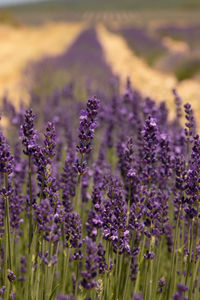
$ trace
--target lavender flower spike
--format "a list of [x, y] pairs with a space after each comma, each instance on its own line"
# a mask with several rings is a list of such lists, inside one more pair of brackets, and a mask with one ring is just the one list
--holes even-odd
[[35, 150], [36, 145], [36, 141], [37, 135], [35, 130], [34, 129], [34, 122], [35, 116], [32, 112], [32, 110], [27, 110], [24, 117], [25, 117], [24, 123], [21, 127], [21, 131], [22, 143], [25, 147], [24, 152], [24, 154], [29, 155], [33, 154]]
[[82, 110], [81, 113], [80, 119], [81, 119], [79, 130], [79, 143], [77, 146], [77, 151], [81, 154], [87, 154], [91, 152], [92, 148], [91, 143], [94, 137], [94, 129], [97, 127], [96, 118], [98, 112], [99, 106], [99, 100], [95, 97], [88, 99], [86, 110]]
[[5, 138], [1, 132], [0, 133], [0, 173], [5, 173], [9, 174], [12, 173], [13, 157], [10, 152], [9, 150], [9, 146], [7, 144]]

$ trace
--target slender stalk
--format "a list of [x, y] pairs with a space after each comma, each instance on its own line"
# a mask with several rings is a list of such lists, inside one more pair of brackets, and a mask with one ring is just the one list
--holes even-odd
[[[8, 260], [8, 265], [11, 271], [12, 269], [12, 259], [11, 242], [11, 236], [10, 225], [10, 221], [9, 204], [9, 199], [7, 195], [5, 197], [6, 214], [7, 230], [6, 234], [8, 237], [8, 255], [9, 253]], [[8, 175], [9, 174], [5, 173], [5, 186], [7, 192], [8, 190]]]
[[6, 285], [5, 295], [5, 299], [8, 299], [9, 297], [10, 283], [7, 277], [8, 261], [7, 255], [8, 249], [8, 242], [6, 233], [7, 231], [7, 222], [5, 217], [4, 224], [4, 228], [5, 232], [4, 237], [4, 282], [3, 280], [5, 287]]
[[123, 300], [126, 300], [127, 298], [127, 290], [130, 273], [131, 261], [129, 258], [128, 268], [126, 274], [125, 284], [123, 294]]
[[148, 278], [149, 268], [150, 264], [148, 259], [146, 262], [147, 267], [146, 265], [145, 278], [144, 284], [145, 282], [144, 296], [144, 300], [148, 300], [148, 289], [149, 287], [148, 282]]
[[[55, 263], [53, 266], [49, 265], [47, 267], [47, 272], [46, 285], [46, 289], [47, 293], [46, 294], [46, 298], [49, 299], [50, 295], [51, 295], [53, 279], [54, 279], [55, 267]], [[49, 258], [50, 260], [53, 254], [53, 246], [51, 240], [49, 243]]]
[[74, 200], [74, 204], [77, 212], [80, 212], [81, 208], [80, 207], [81, 202], [80, 199], [81, 183], [81, 176], [79, 173], [78, 178], [76, 192]]
[[[172, 291], [174, 291], [175, 287], [176, 289], [177, 279], [177, 272], [178, 260], [179, 250], [178, 252], [180, 245], [180, 231], [177, 235], [177, 241], [176, 239], [177, 245], [176, 258], [174, 264], [174, 278], [172, 284]], [[180, 222], [179, 223], [180, 225]]]
[[193, 242], [194, 225], [194, 218], [192, 221], [192, 227], [190, 231], [190, 241], [189, 254], [187, 263], [187, 267], [186, 278], [185, 283], [187, 286], [187, 283], [189, 275], [191, 268], [191, 260], [192, 256]]
[[[150, 273], [149, 288], [149, 298], [152, 299], [152, 292], [153, 276], [153, 259], [150, 259]], [[150, 253], [152, 250], [153, 246], [155, 242], [154, 238], [155, 240], [155, 238], [153, 235], [150, 242]]]
[[[4, 240], [4, 245], [5, 249], [4, 254], [4, 281], [6, 286], [5, 299], [7, 299], [9, 298], [10, 290], [10, 282], [8, 279], [8, 267], [11, 271], [13, 267], [12, 265], [12, 261], [11, 238], [10, 227], [10, 219], [9, 204], [9, 200], [8, 195], [5, 195], [5, 220], [4, 227], [5, 225]], [[9, 174], [5, 173], [4, 178], [6, 193], [8, 190], [8, 175]]]
[[79, 262], [78, 261], [74, 262], [76, 263], [76, 275], [75, 290], [75, 294], [74, 292], [75, 296], [75, 300], [79, 299], [77, 298], [78, 294], [78, 272], [79, 266], [78, 268]]
[[119, 299], [119, 292], [120, 288], [121, 274], [122, 267], [123, 255], [121, 254], [119, 258], [119, 265], [118, 276], [117, 280], [118, 278], [117, 283], [117, 288], [116, 299]]
[[139, 252], [138, 259], [138, 271], [135, 285], [134, 290], [135, 295], [138, 291], [139, 286], [140, 282], [141, 267], [143, 263], [144, 259], [144, 252], [146, 240], [146, 236], [144, 235], [142, 243], [141, 251]]
[[64, 263], [63, 272], [64, 270], [63, 275], [63, 279], [62, 288], [62, 292], [64, 295], [67, 281], [67, 272], [69, 263], [70, 249], [69, 247], [67, 250], [67, 254], [68, 255], [64, 254]]
[[115, 285], [115, 289], [114, 291], [115, 299], [118, 300], [117, 297], [118, 283], [118, 274], [119, 260], [119, 254], [117, 249], [116, 259], [115, 272], [115, 281], [114, 279]]
[[199, 215], [199, 202], [197, 202], [197, 208], [196, 225], [196, 231], [195, 235], [194, 250], [192, 264], [191, 268], [192, 272], [192, 276], [190, 285], [189, 294], [189, 298], [193, 297], [192, 296], [192, 294], [194, 283], [194, 281], [196, 277], [196, 273], [194, 277], [194, 274], [195, 272], [193, 270], [195, 265], [196, 257], [196, 250], [198, 242], [198, 235], [199, 219], [198, 221]]
[[[154, 263], [156, 263], [156, 267], [155, 270], [156, 268], [155, 275], [154, 286], [153, 290], [152, 299], [155, 299], [157, 284], [158, 280], [158, 276], [160, 268], [160, 260], [161, 254], [163, 243], [163, 237], [161, 237], [161, 238], [157, 254], [157, 261]], [[155, 267], [155, 264], [154, 265]]]
[[128, 194], [128, 203], [127, 218], [127, 225], [128, 227], [130, 216], [130, 210], [131, 196], [131, 185], [129, 185]]
[[167, 300], [170, 299], [171, 295], [173, 292], [173, 288], [172, 288], [174, 277], [174, 265], [176, 257], [176, 252], [177, 240], [177, 236], [179, 232], [179, 222], [180, 216], [181, 206], [179, 206], [177, 218], [176, 223], [175, 234], [174, 239], [173, 250], [171, 262], [171, 265], [169, 279], [169, 283], [167, 291]]
[[184, 220], [182, 217], [182, 230], [181, 243], [180, 247], [181, 245], [180, 252], [181, 250], [180, 265], [180, 283], [183, 283], [183, 279], [184, 273], [183, 275], [184, 265], [184, 238], [185, 230], [186, 226], [184, 222]]
[[[104, 292], [105, 298], [108, 297], [109, 294], [108, 293], [109, 277], [109, 272], [106, 272], [106, 276], [104, 278]], [[106, 260], [108, 267], [108, 271], [109, 269], [110, 263], [109, 248], [109, 241], [106, 240], [106, 246], [105, 244], [106, 252]]]
[[[194, 274], [194, 278], [196, 278], [196, 277], [198, 270], [200, 262], [200, 257], [199, 255], [195, 268], [193, 276]], [[198, 292], [198, 288], [197, 287], [195, 291], [195, 295], [194, 299], [198, 299], [197, 296]], [[198, 287], [198, 282], [197, 285]], [[198, 280], [199, 282], [199, 279]]]
[[33, 230], [32, 217], [32, 206], [33, 202], [32, 195], [32, 180], [31, 159], [31, 155], [29, 155], [28, 160], [28, 170], [29, 186], [29, 197], [30, 203], [29, 207], [30, 205], [29, 218], [29, 251], [30, 251], [33, 234]]

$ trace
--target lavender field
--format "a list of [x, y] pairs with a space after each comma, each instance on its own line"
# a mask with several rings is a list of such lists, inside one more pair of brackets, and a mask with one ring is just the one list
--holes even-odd
[[[29, 96], [15, 102], [10, 93], [5, 91], [1, 98], [0, 165], [0, 299], [51, 300], [200, 300], [200, 142], [197, 103], [180, 92], [183, 84], [187, 84], [186, 77], [175, 79], [176, 66], [181, 66], [188, 75], [183, 63], [190, 62], [188, 53], [170, 51], [170, 47], [182, 45], [172, 41], [179, 39], [189, 44], [194, 58], [198, 58], [198, 25], [188, 26], [158, 24], [149, 26], [121, 21], [117, 24], [97, 20], [95, 13], [91, 22], [72, 25], [74, 37], [68, 36], [68, 43], [62, 51], [43, 54], [25, 64], [21, 84]], [[121, 63], [124, 59], [115, 41], [122, 41], [127, 47], [125, 66]], [[147, 84], [156, 78], [157, 82], [154, 88], [158, 94], [155, 98]], [[190, 75], [192, 84], [198, 83], [198, 66], [196, 62], [196, 71]], [[167, 90], [165, 100], [160, 101], [161, 89]], [[148, 71], [144, 81], [138, 71], [141, 65], [140, 73]], [[171, 61], [171, 68], [165, 69], [164, 64]], [[0, 38], [3, 38], [4, 28], [0, 26]], [[131, 61], [132, 53], [136, 56], [135, 63]], [[124, 74], [133, 65], [133, 72]], [[115, 62], [121, 72], [115, 72]], [[158, 70], [167, 71], [164, 76]], [[46, 30], [41, 35], [45, 40]], [[33, 57], [27, 51], [27, 58]], [[126, 83], [122, 83], [125, 75]], [[62, 30], [67, 30], [64, 24]]]

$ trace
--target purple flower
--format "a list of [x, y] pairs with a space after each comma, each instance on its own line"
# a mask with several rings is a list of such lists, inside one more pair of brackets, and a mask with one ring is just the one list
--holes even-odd
[[157, 161], [158, 145], [158, 128], [157, 123], [155, 119], [149, 116], [144, 125], [143, 131], [141, 132], [143, 140], [143, 148], [141, 154], [140, 152], [141, 162], [141, 166], [143, 166], [142, 170], [141, 171], [143, 175], [143, 178], [144, 182], [148, 184], [156, 181], [157, 175], [157, 171], [155, 166]]
[[57, 300], [74, 300], [74, 296], [71, 292], [71, 294], [65, 295], [59, 295], [57, 296]]
[[48, 122], [48, 124], [46, 128], [46, 131], [44, 135], [45, 136], [44, 145], [45, 146], [44, 151], [45, 156], [49, 158], [53, 158], [55, 155], [56, 140], [55, 142], [56, 137], [54, 124], [52, 122]]
[[129, 232], [126, 227], [127, 217], [127, 209], [124, 195], [123, 190], [123, 186], [120, 181], [117, 177], [111, 177], [110, 180], [108, 193], [107, 194], [108, 198], [104, 202], [102, 210], [103, 232], [103, 238], [107, 240], [111, 241], [115, 251], [119, 251], [119, 253], [128, 252], [130, 251], [129, 238]]
[[70, 200], [71, 199], [75, 196], [77, 180], [77, 173], [74, 168], [75, 155], [73, 150], [70, 150], [67, 155], [67, 158], [65, 162], [64, 169], [62, 174], [61, 181], [62, 194], [63, 204], [65, 208], [66, 212], [70, 212], [72, 209], [72, 204]]
[[80, 249], [82, 245], [82, 226], [80, 217], [77, 212], [72, 212], [70, 213], [65, 215], [64, 224], [65, 233], [66, 237], [66, 242], [65, 246], [68, 247], [70, 247]]
[[159, 289], [158, 287], [158, 293], [162, 293], [163, 289], [163, 288], [166, 284], [165, 278], [164, 277], [160, 278], [160, 280], [158, 281], [158, 285]]
[[4, 293], [6, 289], [6, 286], [2, 286], [0, 289], [0, 295], [1, 297]]
[[99, 100], [95, 97], [88, 99], [86, 110], [82, 110], [81, 113], [80, 119], [81, 119], [79, 130], [79, 145], [77, 145], [77, 150], [81, 155], [90, 153], [92, 149], [91, 143], [94, 137], [94, 129], [97, 127], [96, 118], [98, 112], [99, 106]]
[[142, 293], [137, 293], [139, 294], [134, 294], [133, 297], [134, 300], [143, 300], [143, 298]]
[[191, 105], [188, 103], [184, 105], [185, 111], [185, 115], [187, 122], [185, 124], [186, 128], [185, 129], [185, 133], [186, 141], [187, 143], [192, 142], [192, 138], [195, 133], [196, 127], [194, 115], [192, 108], [191, 110]]
[[0, 133], [0, 173], [5, 173], [9, 174], [12, 173], [13, 169], [13, 156], [11, 155], [9, 147], [7, 143], [6, 142], [5, 138], [1, 132]]
[[9, 281], [12, 282], [16, 279], [16, 277], [13, 271], [9, 269], [7, 271], [7, 276]]
[[181, 107], [182, 103], [182, 99], [181, 98], [177, 92], [176, 89], [173, 89], [172, 91], [175, 98], [176, 112], [176, 117], [177, 121], [179, 121], [182, 115], [182, 111]]
[[85, 224], [87, 232], [88, 237], [89, 237], [94, 241], [96, 241], [98, 230], [98, 228], [101, 228], [103, 223], [99, 214], [94, 211], [93, 207], [89, 210], [88, 218]]
[[24, 276], [27, 270], [27, 265], [26, 258], [25, 256], [21, 256], [20, 263], [21, 263], [20, 272], [20, 276], [18, 278], [19, 281], [25, 281], [25, 276]]
[[44, 147], [38, 145], [35, 147], [34, 158], [34, 162], [37, 167], [37, 175], [38, 183], [41, 189], [40, 193], [40, 197], [44, 198], [45, 197], [44, 193], [44, 189], [46, 188], [47, 183], [45, 179], [45, 175], [46, 169], [48, 164], [51, 164], [52, 160], [52, 159], [55, 155], [55, 151], [54, 150], [56, 146], [56, 142], [55, 139], [56, 139], [54, 123], [48, 122], [48, 123], [45, 134], [43, 135], [45, 136], [44, 143]]
[[85, 271], [82, 271], [81, 274], [83, 278], [81, 281], [81, 285], [86, 289], [89, 290], [95, 287], [96, 287], [97, 283], [96, 281], [96, 277], [98, 273], [99, 261], [99, 257], [97, 254], [98, 248], [97, 250], [96, 243], [92, 241], [89, 237], [86, 237], [86, 249], [87, 255], [85, 259]]
[[32, 110], [27, 110], [24, 117], [25, 119], [23, 124], [21, 127], [21, 133], [22, 143], [25, 147], [24, 152], [24, 154], [28, 155], [32, 155], [35, 151], [36, 147], [36, 143], [37, 135], [35, 130], [34, 129], [34, 122], [35, 116], [32, 112]]
[[187, 290], [188, 292], [188, 287], [182, 284], [178, 283], [177, 286], [177, 292], [174, 294], [173, 299], [174, 300], [188, 300], [188, 297], [184, 296], [184, 294]]

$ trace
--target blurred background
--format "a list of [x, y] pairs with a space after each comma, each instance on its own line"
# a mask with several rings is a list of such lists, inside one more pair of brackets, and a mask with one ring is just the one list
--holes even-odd
[[122, 92], [125, 87], [127, 76], [131, 79], [132, 85], [144, 95], [151, 97], [159, 101], [166, 100], [169, 108], [173, 113], [173, 100], [172, 89], [176, 88], [184, 101], [189, 101], [192, 105], [196, 114], [200, 113], [200, 0], [122, 0], [58, 0], [54, 1], [24, 0], [0, 0], [0, 98], [9, 97], [17, 108], [22, 100], [25, 104], [29, 102], [31, 93], [37, 96], [46, 97], [57, 90], [65, 91], [65, 87], [74, 86], [76, 97], [83, 101], [90, 94], [98, 94], [109, 93], [114, 82]]

